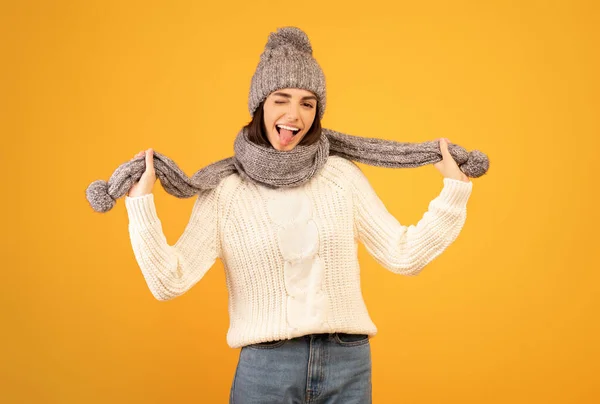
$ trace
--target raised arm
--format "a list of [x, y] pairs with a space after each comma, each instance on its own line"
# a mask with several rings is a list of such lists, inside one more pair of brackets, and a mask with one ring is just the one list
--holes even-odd
[[183, 294], [198, 282], [213, 265], [220, 253], [217, 232], [218, 227], [217, 218], [217, 202], [218, 188], [212, 190], [199, 193], [193, 208], [190, 219], [183, 233], [177, 242], [172, 246], [168, 244], [163, 232], [161, 223], [156, 212], [153, 194], [134, 197], [126, 196], [125, 202], [129, 219], [129, 234], [136, 259], [150, 290], [156, 299], [163, 301], [171, 299]]
[[428, 210], [416, 225], [405, 226], [400, 224], [396, 218], [390, 214], [359, 167], [350, 161], [348, 172], [353, 189], [354, 215], [357, 236], [377, 262], [394, 273], [405, 275], [416, 275], [430, 262], [439, 255], [456, 239], [466, 220], [466, 205], [472, 190], [472, 183], [443, 177], [443, 188], [438, 196], [430, 202]]

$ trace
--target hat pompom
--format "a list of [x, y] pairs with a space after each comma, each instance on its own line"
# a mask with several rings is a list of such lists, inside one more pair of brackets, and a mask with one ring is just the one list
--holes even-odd
[[313, 50], [308, 37], [306, 33], [297, 27], [285, 27], [277, 29], [277, 32], [270, 34], [264, 51], [271, 51], [280, 48], [293, 48], [294, 50], [312, 55]]
[[481, 177], [482, 175], [486, 174], [489, 168], [489, 160], [487, 156], [482, 152], [478, 150], [472, 150], [468, 155], [468, 160], [463, 164], [460, 167], [465, 174], [470, 177], [475, 178]]
[[92, 208], [97, 212], [103, 213], [108, 211], [112, 209], [116, 202], [112, 196], [108, 192], [108, 182], [101, 180], [96, 180], [90, 184], [86, 190], [86, 196], [89, 203]]

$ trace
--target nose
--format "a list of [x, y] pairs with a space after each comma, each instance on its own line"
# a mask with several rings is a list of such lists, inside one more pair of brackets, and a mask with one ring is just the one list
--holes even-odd
[[294, 122], [298, 119], [299, 113], [299, 106], [292, 103], [290, 103], [290, 106], [287, 112], [286, 120], [289, 122]]

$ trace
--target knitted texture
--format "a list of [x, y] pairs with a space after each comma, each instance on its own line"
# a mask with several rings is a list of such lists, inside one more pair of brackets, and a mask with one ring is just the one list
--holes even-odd
[[248, 103], [249, 112], [253, 116], [259, 104], [273, 91], [284, 88], [299, 88], [308, 90], [314, 93], [318, 99], [317, 106], [320, 119], [324, 115], [326, 104], [326, 83], [324, 73], [316, 60], [312, 56], [313, 51], [308, 37], [304, 31], [295, 27], [283, 27], [270, 34], [266, 45], [251, 81]]
[[302, 186], [290, 188], [271, 188], [243, 180], [237, 172], [227, 176], [214, 188], [199, 192], [188, 224], [180, 238], [172, 245], [167, 242], [155, 207], [153, 194], [125, 198], [129, 221], [130, 237], [135, 257], [152, 294], [159, 300], [168, 300], [181, 295], [197, 284], [219, 258], [225, 267], [228, 294], [230, 325], [226, 340], [230, 347], [236, 348], [255, 343], [295, 337], [312, 333], [362, 333], [374, 336], [378, 330], [369, 315], [360, 289], [360, 270], [357, 255], [357, 241], [362, 242], [377, 262], [392, 272], [403, 275], [416, 275], [456, 239], [466, 220], [466, 205], [472, 190], [472, 182], [444, 178], [441, 193], [430, 202], [428, 209], [416, 225], [403, 226], [387, 210], [358, 166], [351, 161], [338, 156], [331, 156], [320, 171]]
[[[179, 198], [188, 198], [202, 191], [212, 189], [224, 178], [237, 171], [243, 179], [271, 188], [284, 188], [301, 186], [314, 177], [325, 163], [330, 154], [372, 165], [395, 168], [410, 168], [435, 163], [443, 159], [438, 141], [433, 141], [416, 144], [353, 136], [322, 128], [319, 142], [309, 146], [298, 145], [291, 151], [278, 151], [273, 148], [254, 144], [248, 140], [245, 127], [236, 136], [234, 144], [234, 156], [220, 160], [199, 170], [190, 178], [170, 159], [158, 152], [154, 151], [154, 166], [157, 177], [166, 191]], [[273, 91], [283, 88], [299, 88], [309, 90], [317, 96], [318, 115], [322, 118], [325, 110], [326, 100], [326, 86], [323, 71], [312, 55], [312, 47], [306, 33], [296, 27], [284, 27], [270, 34], [251, 82], [248, 105], [252, 116], [260, 103]], [[98, 212], [106, 212], [115, 205], [117, 198], [122, 197], [141, 177], [145, 169], [145, 157], [143, 156], [119, 166], [108, 181], [98, 180], [91, 183], [86, 190], [86, 197], [91, 207]], [[448, 150], [466, 176], [480, 177], [488, 171], [489, 161], [486, 155], [476, 150], [469, 153], [459, 145], [449, 145]]]
[[[388, 140], [368, 138], [348, 135], [328, 129], [322, 129], [320, 141], [310, 146], [297, 145], [292, 151], [279, 151], [273, 148], [254, 144], [248, 140], [246, 130], [242, 129], [238, 134], [234, 143], [235, 156], [218, 161], [199, 170], [190, 178], [170, 159], [161, 153], [154, 151], [154, 164], [156, 175], [166, 192], [179, 198], [189, 198], [202, 191], [214, 188], [224, 178], [235, 172], [239, 172], [243, 179], [272, 188], [296, 187], [306, 183], [318, 172], [325, 163], [329, 155], [335, 155], [370, 165], [393, 168], [411, 168], [435, 163], [443, 159], [438, 140], [420, 143], [405, 143]], [[114, 206], [117, 199], [125, 195], [128, 191], [141, 177], [145, 169], [145, 157], [141, 156], [118, 167], [108, 181], [98, 180], [91, 183], [86, 190], [86, 197], [91, 207], [98, 212], [106, 212]], [[468, 177], [479, 177], [488, 171], [489, 161], [485, 154], [477, 150], [470, 152], [455, 144], [450, 144], [447, 148], [461, 169]]]

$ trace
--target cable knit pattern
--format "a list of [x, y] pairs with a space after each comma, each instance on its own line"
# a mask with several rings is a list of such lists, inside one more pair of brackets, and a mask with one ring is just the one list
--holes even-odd
[[318, 254], [319, 248], [319, 231], [315, 221], [312, 217], [312, 203], [305, 192], [303, 187], [285, 190], [275, 189], [259, 188], [267, 200], [267, 209], [271, 220], [276, 227], [277, 239], [281, 256], [284, 261], [284, 278], [287, 296], [287, 320], [291, 332], [296, 332], [301, 329], [308, 333], [317, 332], [329, 326], [326, 321], [327, 303], [322, 286], [324, 271], [324, 265]]
[[330, 156], [321, 171], [305, 184], [296, 188], [273, 189], [242, 180], [238, 174], [232, 174], [223, 179], [216, 188], [199, 193], [188, 224], [179, 240], [172, 246], [167, 243], [156, 211], [153, 194], [137, 197], [126, 197], [130, 236], [134, 254], [152, 294], [159, 300], [167, 300], [183, 294], [199, 281], [219, 257], [223, 261], [229, 298], [230, 327], [227, 336], [228, 346], [235, 348], [259, 342], [291, 338], [312, 333], [342, 332], [375, 335], [377, 330], [368, 313], [360, 288], [360, 270], [357, 256], [358, 242], [362, 242], [377, 262], [392, 272], [404, 275], [416, 275], [456, 239], [466, 220], [466, 206], [472, 190], [473, 183], [444, 178], [441, 193], [430, 202], [428, 210], [416, 225], [403, 226], [389, 213], [358, 166], [354, 162], [338, 156]]

